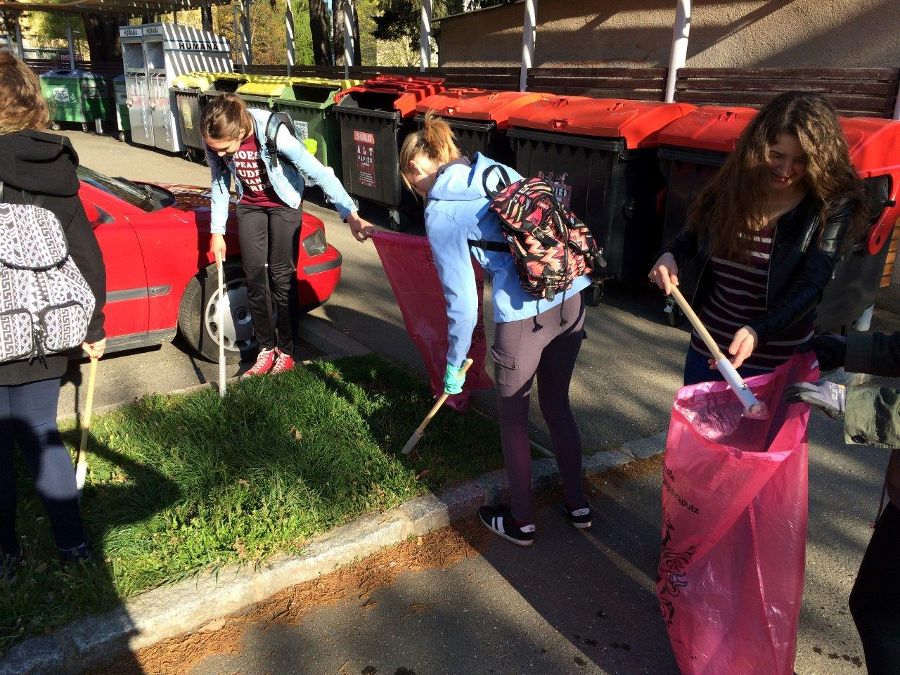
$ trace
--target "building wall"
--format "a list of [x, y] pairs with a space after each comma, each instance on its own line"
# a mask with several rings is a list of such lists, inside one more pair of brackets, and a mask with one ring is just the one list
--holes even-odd
[[[900, 0], [694, 0], [687, 67], [900, 67]], [[538, 27], [534, 66], [589, 65], [668, 65], [676, 0], [536, 0]], [[441, 66], [517, 66], [521, 61], [524, 3], [517, 3], [444, 19], [440, 24], [439, 53]]]

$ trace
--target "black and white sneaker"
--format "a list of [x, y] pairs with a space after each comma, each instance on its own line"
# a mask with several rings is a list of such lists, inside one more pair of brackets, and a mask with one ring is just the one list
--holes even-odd
[[571, 510], [564, 504], [563, 509], [567, 515], [571, 523], [575, 528], [582, 529], [587, 529], [591, 527], [592, 523], [592, 514], [590, 506], [586, 504], [585, 506], [577, 509]]
[[533, 544], [535, 528], [535, 524], [529, 524], [519, 528], [515, 524], [508, 506], [483, 506], [478, 511], [479, 518], [484, 525], [498, 535], [520, 546], [529, 546]]

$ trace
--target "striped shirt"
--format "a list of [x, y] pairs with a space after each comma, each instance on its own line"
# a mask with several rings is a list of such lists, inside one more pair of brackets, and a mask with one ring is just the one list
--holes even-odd
[[[769, 225], [747, 238], [751, 248], [750, 261], [740, 263], [713, 256], [710, 261], [713, 277], [712, 292], [699, 313], [700, 318], [721, 350], [728, 356], [727, 350], [737, 330], [765, 314], [770, 260], [774, 229]], [[772, 370], [789, 359], [799, 346], [812, 337], [813, 327], [812, 319], [808, 318], [784, 331], [775, 339], [759, 345], [743, 365], [751, 368]], [[697, 351], [711, 358], [711, 354], [695, 330], [692, 335], [691, 345]]]

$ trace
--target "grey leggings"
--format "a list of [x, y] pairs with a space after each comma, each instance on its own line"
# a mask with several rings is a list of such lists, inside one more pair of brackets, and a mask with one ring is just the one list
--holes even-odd
[[562, 479], [566, 503], [576, 509], [585, 503], [581, 484], [582, 456], [581, 440], [569, 402], [569, 387], [577, 356], [584, 338], [584, 306], [581, 294], [577, 293], [558, 306], [529, 319], [497, 324], [492, 348], [504, 460], [510, 484], [512, 516], [519, 522], [532, 523], [531, 455], [528, 433], [529, 402], [533, 379], [537, 376], [539, 405], [550, 432], [554, 452]]

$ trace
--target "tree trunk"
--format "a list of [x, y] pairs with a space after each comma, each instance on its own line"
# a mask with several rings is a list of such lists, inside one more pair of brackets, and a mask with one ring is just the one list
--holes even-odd
[[352, 5], [352, 24], [354, 45], [353, 66], [361, 66], [361, 52], [359, 20], [357, 9], [358, 10], [355, 0], [344, 0]]
[[118, 38], [118, 27], [127, 23], [127, 19], [121, 15], [110, 15], [86, 14], [83, 18], [85, 30], [85, 38], [88, 43], [90, 58], [92, 62], [122, 61], [121, 48]]
[[326, 6], [324, 0], [309, 0], [310, 20], [310, 26], [312, 41], [313, 58], [316, 65], [323, 66], [331, 65], [330, 45], [327, 12]]
[[335, 65], [344, 65], [344, 9], [342, 0], [332, 0], [333, 15], [332, 28], [332, 44], [334, 60]]

